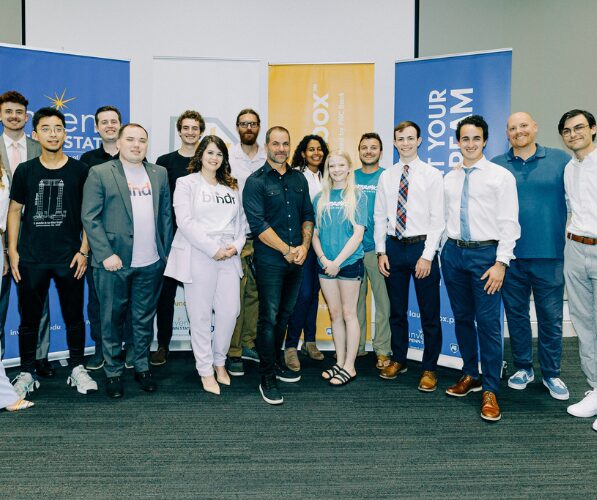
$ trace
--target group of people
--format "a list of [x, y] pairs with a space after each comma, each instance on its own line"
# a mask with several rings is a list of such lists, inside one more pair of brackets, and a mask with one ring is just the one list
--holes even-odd
[[[122, 124], [120, 112], [112, 106], [99, 107], [94, 120], [103, 145], [76, 160], [63, 154], [67, 123], [59, 109], [42, 108], [33, 115], [33, 140], [24, 135], [28, 101], [15, 90], [0, 96], [2, 178], [0, 182], [0, 223], [7, 231], [0, 319], [4, 325], [11, 278], [17, 283], [20, 316], [19, 337], [21, 372], [10, 385], [0, 364], [0, 406], [14, 411], [32, 406], [25, 396], [40, 387], [40, 378], [55, 375], [48, 358], [48, 287], [54, 279], [64, 319], [71, 367], [68, 383], [84, 395], [99, 388], [89, 371], [104, 369], [108, 397], [122, 398], [124, 367], [134, 368], [134, 378], [144, 392], [158, 389], [149, 367], [168, 362], [176, 288], [183, 284], [195, 363], [204, 391], [215, 394], [244, 372], [244, 361], [259, 362], [260, 396], [270, 405], [284, 402], [277, 383], [301, 380], [300, 338], [303, 334], [302, 355], [324, 360], [314, 339], [320, 289], [330, 310], [336, 363], [320, 375], [332, 387], [341, 387], [356, 379], [355, 359], [365, 353], [367, 289], [371, 288], [376, 307], [373, 347], [380, 378], [391, 381], [407, 370], [409, 285], [412, 278], [420, 311], [424, 349], [418, 389], [428, 393], [437, 389], [437, 363], [441, 351], [440, 280], [442, 275], [453, 312], [463, 368], [461, 378], [445, 392], [458, 398], [482, 390], [481, 417], [492, 422], [502, 418], [497, 399], [503, 358], [500, 316], [502, 299], [506, 310], [516, 372], [507, 380], [510, 388], [521, 390], [534, 380], [529, 308], [532, 291], [537, 314], [542, 381], [554, 399], [569, 400], [569, 391], [560, 377], [564, 282], [568, 289], [570, 313], [579, 340], [581, 365], [591, 389], [581, 401], [567, 408], [570, 414], [581, 417], [597, 416], [597, 204], [594, 194], [597, 183], [596, 122], [592, 114], [578, 109], [565, 113], [557, 126], [564, 143], [574, 156], [536, 143], [537, 125], [528, 113], [512, 113], [505, 129], [512, 148], [490, 161], [483, 156], [489, 133], [486, 121], [476, 114], [459, 121], [455, 133], [463, 160], [445, 176], [417, 155], [422, 140], [418, 124], [406, 120], [395, 126], [393, 142], [400, 159], [393, 167], [380, 167], [384, 147], [378, 133], [364, 133], [358, 145], [359, 169], [347, 151], [331, 150], [320, 135], [306, 135], [291, 154], [290, 132], [282, 126], [272, 126], [259, 146], [260, 116], [253, 108], [239, 111], [236, 122], [240, 142], [229, 149], [220, 137], [204, 134], [206, 124], [198, 111], [184, 111], [177, 120], [181, 148], [159, 157], [156, 164], [147, 162], [148, 133], [139, 123]], [[96, 350], [91, 359], [84, 361], [83, 277], [90, 290], [87, 313]], [[149, 354], [156, 314], [158, 349]]]

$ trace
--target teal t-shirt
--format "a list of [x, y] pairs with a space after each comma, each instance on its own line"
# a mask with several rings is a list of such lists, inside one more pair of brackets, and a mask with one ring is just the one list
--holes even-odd
[[363, 240], [363, 247], [365, 252], [369, 252], [375, 250], [374, 233], [374, 208], [378, 182], [380, 177], [384, 170], [381, 166], [378, 170], [370, 174], [366, 174], [361, 169], [355, 170], [355, 181], [359, 189], [367, 196], [368, 218], [367, 228], [366, 229]]
[[[319, 232], [319, 237], [324, 254], [329, 260], [333, 260], [337, 257], [353, 234], [354, 230], [352, 223], [344, 216], [344, 202], [342, 198], [343, 189], [333, 189], [330, 194], [330, 214], [323, 212], [321, 223], [316, 219], [316, 226]], [[361, 225], [367, 227], [367, 197], [363, 195], [361, 191], [357, 189], [357, 205], [355, 213], [355, 221], [357, 225]], [[340, 268], [354, 263], [365, 256], [363, 246], [361, 242], [355, 252], [341, 264]], [[317, 215], [317, 210], [321, 197], [321, 193], [317, 193], [313, 203], [315, 212]]]

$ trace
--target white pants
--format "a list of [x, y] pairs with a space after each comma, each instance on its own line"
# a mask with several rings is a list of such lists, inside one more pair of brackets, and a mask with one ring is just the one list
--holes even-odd
[[597, 390], [597, 246], [587, 245], [567, 239], [565, 251], [564, 271], [568, 296], [570, 316], [579, 341], [579, 350], [581, 366], [591, 387]]
[[[192, 258], [192, 269], [191, 273], [193, 282], [184, 284], [186, 308], [190, 323], [191, 343], [196, 362], [196, 367], [200, 376], [209, 376], [214, 374], [213, 366], [224, 366], [237, 318], [240, 312], [240, 278], [233, 259], [239, 256], [217, 262], [199, 250], [193, 249]], [[212, 309], [215, 313], [215, 321], [214, 330], [212, 335]]]
[[0, 361], [0, 409], [4, 408], [11, 405], [15, 403], [19, 400], [18, 396], [6, 375], [4, 367]]

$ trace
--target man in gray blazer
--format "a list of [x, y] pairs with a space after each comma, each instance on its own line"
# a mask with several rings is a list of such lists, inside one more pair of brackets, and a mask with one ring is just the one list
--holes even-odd
[[106, 392], [110, 398], [120, 398], [123, 394], [123, 386], [120, 378], [125, 368], [121, 355], [125, 317], [130, 306], [132, 317], [135, 378], [145, 392], [154, 392], [157, 388], [149, 370], [148, 354], [154, 332], [153, 326], [163, 273], [172, 238], [172, 222], [169, 186], [166, 169], [143, 161], [147, 152], [148, 134], [141, 125], [130, 123], [120, 128], [118, 140], [119, 158], [91, 168], [84, 190], [82, 213], [82, 220], [92, 251], [92, 263], [100, 307], [104, 368], [107, 378]]
[[[29, 117], [27, 113], [28, 100], [21, 94], [15, 91], [8, 91], [0, 95], [0, 121], [3, 125], [3, 133], [0, 137], [0, 156], [10, 182], [12, 185], [12, 176], [18, 165], [23, 162], [39, 157], [41, 153], [41, 148], [38, 142], [26, 136], [24, 129]], [[50, 322], [48, 306], [48, 302], [46, 299], [39, 330], [36, 357], [36, 371], [39, 376], [46, 377], [53, 377], [55, 372], [48, 360], [50, 337]], [[8, 272], [3, 275], [0, 296], [0, 360], [3, 356], [5, 347], [4, 340], [4, 331], [8, 310], [12, 281], [12, 274]], [[8, 261], [6, 257], [5, 262], [8, 268]]]

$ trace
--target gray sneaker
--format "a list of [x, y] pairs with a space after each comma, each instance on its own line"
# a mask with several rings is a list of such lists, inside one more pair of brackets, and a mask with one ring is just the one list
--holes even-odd
[[242, 354], [241, 358], [244, 360], [250, 361], [258, 363], [260, 362], [259, 356], [257, 352], [254, 348], [244, 347], [242, 349]]
[[227, 370], [230, 375], [235, 377], [244, 376], [245, 372], [244, 371], [244, 365], [242, 359], [238, 357], [229, 357], [226, 362]]
[[40, 382], [36, 379], [28, 372], [22, 372], [12, 381], [13, 387], [20, 399], [24, 399], [28, 394], [33, 392], [40, 387]]

